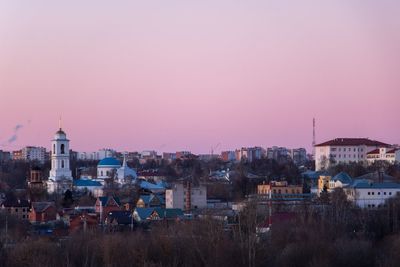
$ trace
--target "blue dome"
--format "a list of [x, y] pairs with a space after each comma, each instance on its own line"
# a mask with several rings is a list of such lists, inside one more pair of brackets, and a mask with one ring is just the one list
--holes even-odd
[[101, 160], [98, 164], [98, 166], [113, 166], [120, 167], [121, 165], [119, 161], [116, 158], [110, 157], [106, 158], [105, 158]]

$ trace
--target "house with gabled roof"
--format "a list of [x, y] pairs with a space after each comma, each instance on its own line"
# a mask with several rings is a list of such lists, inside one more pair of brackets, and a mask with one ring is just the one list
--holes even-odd
[[113, 211], [108, 213], [106, 218], [105, 220], [105, 224], [113, 229], [115, 229], [119, 227], [130, 226], [132, 230], [136, 225], [136, 221], [134, 219], [132, 212], [128, 211]]
[[136, 208], [133, 214], [134, 219], [138, 222], [141, 223], [148, 221], [156, 221], [165, 219], [166, 220], [172, 220], [183, 219], [184, 214], [182, 210], [180, 209], [176, 209], [154, 208]]
[[32, 206], [29, 215], [29, 221], [32, 223], [43, 223], [56, 220], [57, 212], [54, 202], [32, 202]]
[[96, 199], [95, 208], [96, 213], [100, 215], [100, 220], [103, 222], [109, 212], [115, 211], [119, 211], [123, 208], [121, 208], [121, 203], [118, 197], [109, 196], [105, 196], [103, 197], [99, 197]]
[[165, 197], [157, 194], [151, 194], [147, 195], [141, 194], [136, 204], [136, 207], [142, 208], [157, 207], [161, 207], [165, 206]]

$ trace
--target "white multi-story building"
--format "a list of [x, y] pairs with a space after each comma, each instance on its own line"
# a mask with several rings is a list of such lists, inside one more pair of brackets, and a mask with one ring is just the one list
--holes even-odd
[[388, 182], [376, 183], [366, 180], [357, 180], [352, 184], [348, 186], [344, 189], [348, 199], [358, 206], [362, 208], [378, 208], [384, 204], [390, 198], [400, 194], [400, 184], [396, 183]]
[[44, 147], [40, 147], [28, 146], [21, 149], [21, 155], [22, 159], [28, 161], [32, 161], [36, 160], [41, 162], [42, 163], [45, 161], [46, 157], [46, 150]]
[[116, 155], [116, 151], [111, 149], [101, 149], [95, 152], [78, 152], [77, 155], [77, 159], [80, 160], [91, 160], [95, 161], [100, 160], [107, 158], [113, 157]]
[[260, 159], [265, 155], [265, 151], [263, 148], [259, 147], [243, 147], [243, 148], [235, 150], [235, 153], [236, 161], [247, 160], [248, 162], [252, 162], [253, 160]]
[[365, 138], [338, 138], [316, 145], [315, 148], [315, 161], [317, 171], [325, 169], [334, 164], [339, 163], [362, 162], [367, 162], [367, 153], [377, 149], [384, 148], [390, 148], [390, 145], [385, 143]]
[[400, 149], [396, 149], [392, 148], [382, 147], [383, 148], [376, 149], [371, 151], [367, 153], [367, 160], [369, 164], [371, 164], [377, 161], [385, 161], [390, 163], [393, 164], [397, 161], [397, 162], [400, 161]]
[[166, 208], [177, 208], [188, 211], [191, 210], [196, 209], [207, 208], [207, 191], [206, 186], [202, 185], [197, 186], [193, 187], [190, 183], [186, 184], [177, 183], [172, 186], [171, 189], [167, 189], [165, 192]]

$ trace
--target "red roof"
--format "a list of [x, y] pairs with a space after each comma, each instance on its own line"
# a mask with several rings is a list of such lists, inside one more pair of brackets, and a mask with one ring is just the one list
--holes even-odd
[[373, 154], [380, 154], [380, 150], [378, 149], [374, 149], [376, 150], [373, 150], [367, 153], [368, 155]]
[[389, 147], [390, 145], [385, 143], [374, 140], [371, 140], [367, 138], [338, 138], [322, 143], [315, 145], [318, 146], [359, 146], [364, 145], [368, 146], [385, 147]]
[[393, 154], [396, 153], [397, 149], [393, 149], [391, 150], [386, 152], [387, 154], [390, 153], [392, 154], [393, 152]]

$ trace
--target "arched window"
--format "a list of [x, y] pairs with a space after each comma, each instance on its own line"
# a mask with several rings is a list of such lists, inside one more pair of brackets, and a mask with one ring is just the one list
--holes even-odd
[[103, 176], [103, 171], [101, 171], [101, 176]]
[[64, 160], [62, 160], [61, 163], [61, 168], [64, 168]]
[[56, 148], [55, 144], [54, 143], [53, 146], [53, 154], [57, 153], [55, 152]]
[[61, 154], [65, 154], [65, 148], [64, 144], [61, 144], [60, 151], [61, 149]]

